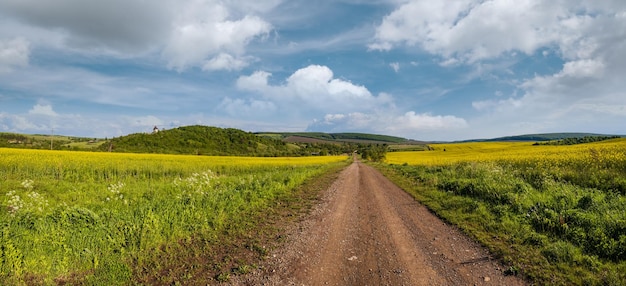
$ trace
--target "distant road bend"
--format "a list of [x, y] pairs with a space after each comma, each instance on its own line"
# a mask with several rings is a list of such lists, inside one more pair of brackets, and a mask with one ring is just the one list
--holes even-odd
[[492, 258], [488, 251], [468, 238], [457, 229], [444, 223], [402, 190], [373, 168], [359, 162], [355, 162], [341, 172], [339, 177], [324, 194], [322, 201], [302, 223], [292, 229], [285, 245], [270, 254], [262, 270], [232, 282], [241, 285], [525, 285], [524, 281], [516, 277], [503, 275], [503, 266]]

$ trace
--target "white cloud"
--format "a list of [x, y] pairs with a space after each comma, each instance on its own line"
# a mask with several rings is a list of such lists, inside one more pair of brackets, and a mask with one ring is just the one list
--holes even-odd
[[414, 111], [410, 111], [399, 117], [395, 118], [395, 124], [388, 126], [389, 130], [397, 132], [401, 130], [405, 132], [409, 130], [431, 130], [452, 129], [463, 128], [467, 126], [467, 122], [463, 119], [450, 115], [433, 115], [429, 113], [416, 114]]
[[266, 92], [270, 88], [271, 88], [268, 84], [268, 79], [271, 75], [271, 73], [263, 71], [257, 71], [249, 76], [240, 76], [236, 82], [237, 87], [243, 90], [258, 91], [262, 93]]
[[[239, 89], [256, 93], [266, 100], [275, 104], [276, 111], [284, 117], [289, 118], [285, 113], [293, 113], [297, 114], [294, 118], [298, 119], [303, 117], [311, 122], [311, 118], [323, 118], [315, 120], [306, 128], [311, 131], [342, 132], [348, 131], [359, 132], [372, 132], [402, 136], [418, 135], [424, 132], [433, 132], [463, 129], [468, 125], [464, 119], [451, 115], [433, 115], [429, 113], [419, 113], [412, 111], [402, 111], [396, 105], [392, 95], [382, 92], [375, 96], [364, 86], [358, 85], [344, 79], [335, 78], [333, 71], [325, 66], [311, 65], [296, 71], [281, 84], [273, 85], [269, 83], [270, 73], [262, 71], [255, 72], [249, 76], [241, 76], [236, 84]], [[255, 108], [248, 108], [254, 101], [226, 99], [222, 104], [224, 109], [230, 109], [233, 104], [236, 110], [251, 110]], [[258, 107], [261, 113], [266, 108], [262, 105]]]
[[171, 11], [175, 10], [175, 2], [167, 0], [148, 4], [141, 0], [121, 0], [99, 1], [65, 0], [48, 1], [44, 2], [33, 0], [21, 0], [19, 1], [0, 1], [0, 8], [7, 17], [16, 19], [20, 22], [43, 29], [53, 34], [62, 34], [67, 44], [72, 47], [87, 50], [99, 48], [125, 52], [133, 52], [145, 50], [161, 39], [168, 31], [171, 18]]
[[478, 111], [484, 113], [472, 121], [472, 126], [476, 128], [498, 130], [501, 134], [555, 132], [573, 131], [577, 132], [616, 133], [623, 133], [619, 123], [626, 120], [626, 97], [622, 68], [602, 61], [589, 59], [590, 60], [576, 60], [564, 63], [561, 70], [551, 75], [537, 75], [521, 82], [518, 86], [522, 96], [512, 96], [506, 99], [493, 99], [472, 102], [472, 106]]
[[[626, 11], [626, 1], [550, 1], [530, 0], [526, 1], [496, 0], [489, 1], [473, 0], [441, 1], [411, 0], [398, 5], [396, 9], [382, 20], [369, 47], [374, 50], [389, 50], [399, 47], [415, 48], [434, 55], [440, 65], [451, 69], [471, 65], [470, 71], [466, 75], [464, 81], [480, 80], [509, 85], [516, 90], [507, 98], [502, 98], [502, 94], [495, 94], [493, 98], [473, 101], [471, 106], [480, 113], [467, 123], [475, 130], [496, 130], [501, 134], [532, 132], [561, 132], [565, 130], [598, 132], [599, 130], [618, 129], [616, 122], [626, 120], [626, 115], [623, 111], [626, 104], [626, 84], [623, 79], [626, 75]], [[521, 78], [518, 74], [517, 61], [528, 61], [532, 66], [532, 60], [563, 61], [561, 68], [554, 71], [554, 65], [547, 61], [545, 65], [552, 73], [543, 69], [534, 70], [535, 74]], [[493, 76], [494, 72], [506, 74], [508, 79]]]
[[180, 71], [204, 61], [212, 55], [224, 53], [232, 53], [238, 55], [244, 54], [245, 46], [251, 41], [256, 38], [266, 36], [272, 29], [271, 24], [256, 16], [246, 16], [238, 20], [229, 20], [227, 11], [223, 8], [221, 13], [215, 13], [208, 18], [200, 21], [194, 22], [183, 21], [177, 24], [167, 45], [164, 51], [164, 55], [168, 60], [169, 67]]
[[53, 111], [49, 105], [47, 106], [35, 105], [28, 113], [16, 114], [4, 113], [0, 113], [0, 125], [4, 126], [6, 131], [20, 133], [49, 133], [52, 129], [57, 127], [58, 115]]
[[47, 104], [36, 104], [32, 109], [28, 111], [28, 114], [33, 115], [41, 115], [53, 117], [59, 116], [58, 115], [53, 109], [51, 105]]
[[236, 58], [229, 54], [221, 53], [205, 63], [202, 70], [216, 71], [214, 70], [226, 70], [230, 71], [239, 70], [249, 65], [249, 64], [253, 59], [249, 57], [240, 57]]
[[374, 97], [367, 88], [343, 79], [334, 78], [332, 70], [326, 66], [310, 65], [295, 72], [287, 78], [285, 83], [281, 85], [272, 85], [268, 83], [270, 72], [258, 71], [249, 76], [241, 76], [237, 82], [237, 87], [243, 90], [256, 92], [278, 104], [296, 106], [300, 109], [307, 110], [322, 110], [326, 112], [342, 111], [347, 109], [356, 110], [367, 110], [392, 104], [392, 100], [389, 94], [382, 94]]
[[561, 72], [555, 75], [555, 77], [562, 78], [570, 77], [571, 78], [599, 78], [603, 77], [604, 73], [605, 64], [601, 61], [597, 60], [586, 59], [584, 60], [578, 60], [565, 63], [565, 64]]
[[313, 131], [338, 132], [336, 131], [371, 132], [416, 138], [425, 134], [438, 132], [445, 133], [454, 130], [464, 129], [469, 126], [466, 121], [462, 118], [450, 115], [433, 115], [429, 113], [423, 113], [419, 114], [413, 111], [410, 111], [403, 114], [397, 114], [395, 110], [388, 109], [380, 112], [372, 112], [368, 113], [356, 112], [345, 114], [328, 114], [324, 116], [323, 120], [315, 120], [307, 129]]
[[[442, 63], [449, 64], [453, 63], [452, 59], [471, 62], [498, 57], [509, 52], [519, 51], [530, 55], [542, 47], [557, 46], [563, 56], [570, 59], [589, 58], [598, 48], [598, 38], [593, 37], [610, 19], [620, 17], [616, 12], [624, 9], [624, 3], [619, 1], [548, 1], [532, 0], [524, 1], [498, 0], [489, 1], [471, 0], [441, 1], [413, 0], [399, 6], [396, 10], [385, 17], [377, 28], [376, 34], [369, 48], [379, 50], [389, 50], [400, 45], [415, 46], [433, 54], [440, 55], [446, 59]], [[623, 33], [619, 30], [608, 33]]]
[[[188, 0], [165, 0], [149, 3], [143, 0], [122, 0], [100, 1], [60, 0], [43, 2], [32, 0], [15, 1], [5, 0], [0, 2], [0, 12], [3, 26], [12, 28], [0, 28], [0, 37], [13, 37], [27, 35], [34, 44], [91, 54], [104, 54], [125, 58], [160, 53], [170, 68], [181, 71], [191, 67], [201, 67], [208, 62], [207, 70], [230, 68], [236, 70], [242, 66], [246, 48], [251, 41], [267, 36], [273, 27], [269, 22], [261, 18], [260, 14], [268, 12], [280, 4], [281, 0], [251, 1]], [[232, 56], [237, 60], [224, 68], [222, 53]]]
[[30, 50], [29, 43], [22, 38], [17, 38], [10, 40], [4, 40], [0, 39], [0, 74], [10, 72], [14, 69], [17, 68], [28, 66], [29, 62]]

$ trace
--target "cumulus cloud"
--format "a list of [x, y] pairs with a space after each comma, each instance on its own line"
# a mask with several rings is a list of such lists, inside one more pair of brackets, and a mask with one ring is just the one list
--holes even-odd
[[395, 124], [388, 127], [391, 131], [404, 130], [434, 130], [449, 129], [462, 128], [467, 126], [467, 122], [463, 119], [450, 115], [441, 116], [443, 115], [433, 115], [429, 113], [416, 114], [414, 111], [409, 111], [402, 116], [395, 118]]
[[347, 80], [335, 78], [332, 70], [326, 66], [310, 65], [295, 72], [287, 78], [285, 83], [280, 85], [272, 85], [267, 82], [271, 74], [264, 71], [258, 71], [248, 76], [241, 76], [237, 82], [237, 87], [243, 90], [256, 92], [276, 102], [291, 104], [304, 104], [299, 107], [305, 109], [323, 110], [333, 112], [347, 109], [360, 110], [365, 110], [393, 103], [389, 94], [382, 94], [375, 96], [364, 86], [355, 84]]
[[9, 40], [4, 40], [0, 39], [0, 74], [3, 73], [11, 72], [13, 69], [28, 66], [29, 62], [30, 47], [28, 42], [22, 38], [17, 38]]
[[[258, 107], [261, 112], [266, 109], [267, 102], [272, 102], [271, 107], [282, 114], [290, 111], [300, 116], [306, 116], [309, 122], [314, 118], [312, 123], [308, 124], [307, 130], [312, 131], [337, 132], [337, 131], [374, 132], [404, 136], [408, 134], [417, 134], [424, 131], [431, 132], [446, 130], [462, 129], [468, 126], [464, 119], [451, 115], [434, 115], [430, 113], [418, 113], [414, 111], [403, 111], [396, 106], [392, 95], [382, 92], [375, 96], [364, 86], [356, 84], [344, 79], [336, 78], [332, 70], [325, 66], [311, 65], [293, 72], [282, 84], [273, 85], [269, 83], [270, 73], [263, 71], [258, 71], [248, 76], [241, 76], [236, 84], [239, 89], [252, 92], [264, 98], [264, 102]], [[236, 110], [243, 110], [254, 109], [254, 101], [247, 102], [225, 99], [222, 105], [227, 109], [234, 105]]]
[[443, 1], [412, 0], [399, 6], [396, 10], [385, 17], [377, 28], [375, 36], [369, 47], [375, 50], [388, 50], [402, 45], [418, 47], [428, 52], [444, 57], [444, 64], [449, 65], [455, 61], [472, 62], [497, 57], [510, 52], [519, 51], [530, 55], [542, 47], [557, 46], [561, 54], [567, 58], [588, 58], [597, 46], [597, 39], [590, 37], [608, 19], [621, 16], [614, 11], [623, 11], [625, 5], [619, 1], [600, 2], [596, 1], [542, 1], [538, 0], [524, 1], [495, 0], [491, 1], [467, 0]]
[[246, 45], [254, 39], [268, 34], [272, 29], [271, 24], [256, 16], [245, 16], [244, 18], [236, 20], [229, 20], [229, 16], [226, 8], [221, 8], [207, 18], [202, 21], [192, 22], [188, 22], [186, 17], [181, 23], [176, 25], [171, 38], [164, 51], [164, 55], [168, 60], [168, 66], [178, 70], [182, 70], [188, 67], [204, 61], [207, 57], [225, 52], [240, 55], [244, 53]]
[[51, 105], [47, 104], [36, 104], [32, 109], [28, 111], [28, 114], [35, 115], [41, 115], [53, 117], [59, 116], [58, 115], [53, 109]]
[[516, 50], [531, 54], [539, 47], [557, 39], [559, 17], [567, 15], [555, 1], [529, 1], [517, 2], [505, 0], [487, 1], [470, 0], [438, 1], [414, 0], [404, 4], [387, 16], [377, 28], [374, 42], [370, 45], [370, 49], [387, 50], [399, 45], [417, 46], [431, 53], [442, 55], [446, 58], [458, 58], [465, 61], [474, 61], [497, 56], [508, 51]]
[[[590, 131], [605, 129], [606, 122], [615, 122], [626, 119], [626, 113], [621, 112], [626, 104], [626, 85], [622, 79], [626, 76], [626, 7], [625, 1], [541, 1], [537, 0], [523, 1], [495, 0], [491, 1], [469, 0], [444, 1], [411, 0], [399, 4], [395, 10], [383, 18], [369, 47], [373, 50], [389, 50], [401, 47], [415, 48], [437, 56], [440, 65], [451, 69], [466, 65], [474, 66], [474, 71], [467, 75], [467, 80], [484, 79], [483, 74], [499, 70], [513, 78], [509, 83], [515, 90], [512, 95], [472, 101], [472, 108], [481, 113], [470, 122], [473, 128], [498, 129], [501, 133], [508, 130], [560, 132], [551, 128], [576, 128], [588, 127]], [[539, 70], [525, 78], [521, 78], [510, 69], [513, 63], [536, 56], [564, 62], [556, 71]]]

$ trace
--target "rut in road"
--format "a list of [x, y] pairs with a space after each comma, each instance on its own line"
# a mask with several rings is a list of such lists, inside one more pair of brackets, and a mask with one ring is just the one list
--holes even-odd
[[503, 267], [483, 248], [462, 234], [459, 230], [444, 223], [402, 190], [373, 168], [359, 162], [355, 162], [344, 170], [323, 196], [322, 203], [317, 206], [307, 218], [292, 230], [284, 246], [272, 253], [261, 271], [237, 281], [232, 284], [267, 285], [525, 285], [524, 281], [515, 277], [503, 275]]

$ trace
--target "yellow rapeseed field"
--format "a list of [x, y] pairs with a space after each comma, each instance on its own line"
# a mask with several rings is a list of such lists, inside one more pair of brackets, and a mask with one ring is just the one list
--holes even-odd
[[79, 179], [89, 179], [105, 171], [110, 174], [141, 176], [182, 175], [208, 169], [219, 171], [250, 169], [285, 166], [300, 166], [324, 164], [345, 161], [345, 156], [291, 157], [246, 157], [224, 156], [205, 156], [119, 153], [83, 152], [37, 150], [0, 148], [0, 161], [2, 165], [0, 169], [0, 179], [4, 176], [6, 180], [13, 176], [28, 178], [53, 175], [58, 178]]
[[402, 152], [389, 152], [386, 157], [389, 169], [402, 179], [405, 188], [411, 191], [434, 212], [460, 227], [505, 257], [513, 265], [507, 271], [514, 274], [520, 269], [526, 273], [533, 285], [625, 285], [626, 277], [626, 181], [626, 139], [611, 139], [603, 141], [570, 145], [535, 145], [531, 142], [490, 142], [447, 144], [432, 144], [429, 151]]
[[[160, 263], [164, 252], [171, 251], [176, 255], [179, 241], [212, 241], [225, 232], [235, 233], [254, 224], [255, 214], [268, 212], [278, 200], [294, 199], [299, 195], [292, 191], [307, 180], [347, 163], [348, 156], [330, 156], [290, 158], [222, 157], [35, 150], [0, 148], [0, 266], [0, 285], [53, 285], [65, 280], [69, 284], [108, 285], [130, 285], [134, 269], [144, 269]], [[184, 249], [194, 253], [200, 253], [204, 244], [198, 244], [197, 249]]]
[[615, 163], [626, 162], [626, 139], [615, 139], [606, 141], [584, 144], [562, 146], [540, 145], [534, 146], [532, 142], [483, 142], [436, 144], [429, 145], [433, 150], [429, 151], [395, 152], [387, 153], [386, 162], [390, 164], [431, 165], [446, 165], [470, 161], [479, 162], [499, 160], [508, 160], [519, 161], [540, 159], [556, 163], [562, 161], [579, 160], [601, 160]]

